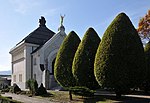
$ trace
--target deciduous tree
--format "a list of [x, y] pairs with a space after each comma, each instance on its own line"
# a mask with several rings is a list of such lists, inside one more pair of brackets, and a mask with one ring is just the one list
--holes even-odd
[[137, 30], [139, 34], [142, 39], [146, 39], [146, 40], [150, 41], [150, 10], [148, 10], [148, 12], [145, 16], [141, 18], [138, 25], [138, 29]]

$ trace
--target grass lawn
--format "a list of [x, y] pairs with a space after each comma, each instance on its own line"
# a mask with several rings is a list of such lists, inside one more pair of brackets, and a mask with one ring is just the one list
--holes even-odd
[[[71, 102], [69, 99], [69, 95], [68, 91], [55, 91], [49, 90], [51, 91], [47, 91], [52, 95], [48, 95], [44, 97], [38, 97], [41, 98], [46, 98], [51, 101], [53, 102], [66, 103], [115, 103], [113, 102], [117, 103], [115, 102], [124, 103], [150, 103], [150, 98], [144, 99], [146, 98], [140, 98], [134, 97], [124, 96], [120, 99], [116, 99], [115, 95], [98, 95], [91, 98], [82, 98], [82, 96], [79, 96], [73, 95], [73, 99]], [[139, 95], [141, 94], [136, 94]]]

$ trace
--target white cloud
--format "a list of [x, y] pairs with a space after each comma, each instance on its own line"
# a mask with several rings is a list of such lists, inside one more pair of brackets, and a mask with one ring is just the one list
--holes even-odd
[[41, 11], [41, 15], [48, 16], [52, 16], [58, 13], [58, 11], [57, 13], [58, 9], [48, 9], [50, 10], [46, 9], [48, 10], [43, 10]]
[[38, 7], [40, 4], [41, 3], [37, 1], [39, 0], [9, 0], [10, 2], [14, 7], [16, 12], [18, 12], [22, 14], [24, 14], [29, 11], [33, 9], [34, 8]]

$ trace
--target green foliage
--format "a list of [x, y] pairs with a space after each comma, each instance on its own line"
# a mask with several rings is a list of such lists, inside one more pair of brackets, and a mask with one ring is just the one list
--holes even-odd
[[21, 92], [21, 90], [17, 84], [13, 84], [12, 91], [12, 93], [17, 93]]
[[94, 29], [93, 28], [89, 28], [86, 32], [78, 48], [74, 58], [73, 63], [72, 70], [73, 68], [73, 74], [75, 78], [76, 79], [79, 86], [84, 86], [90, 89], [96, 89], [98, 86], [98, 84], [95, 78], [94, 73], [94, 62], [95, 56], [98, 46], [100, 42], [100, 39], [98, 35]]
[[72, 63], [75, 53], [80, 42], [80, 39], [77, 34], [73, 31], [72, 30], [69, 34], [64, 40], [57, 54], [54, 70], [54, 75], [57, 81], [60, 85], [64, 87], [68, 87], [76, 85], [75, 79], [74, 78], [72, 74]]
[[27, 85], [29, 89], [31, 94], [34, 95], [35, 95], [36, 92], [38, 88], [38, 84], [36, 80], [34, 79], [30, 79], [27, 81]]
[[150, 74], [149, 76], [150, 72], [150, 42], [148, 42], [145, 46], [144, 50], [146, 58], [145, 57], [146, 60], [147, 70], [147, 74], [148, 78], [147, 76], [148, 81], [150, 81]]
[[150, 55], [150, 40], [145, 46], [144, 51], [146, 55]]
[[112, 88], [114, 88], [116, 92], [121, 94], [125, 92], [131, 88], [136, 87], [143, 81], [145, 73], [145, 61], [144, 50], [140, 39], [137, 32], [131, 22], [127, 15], [123, 13], [122, 13], [117, 16], [109, 26], [105, 32], [103, 36], [102, 40], [98, 48], [95, 60], [94, 68], [94, 72], [97, 80], [100, 86]]
[[146, 63], [147, 69], [146, 74], [146, 78], [142, 86], [142, 88], [146, 91], [144, 92], [148, 92], [150, 89], [150, 40], [145, 46], [144, 50], [146, 58]]
[[2, 89], [1, 92], [9, 92], [10, 88], [4, 88], [6, 89]]
[[146, 78], [150, 83], [150, 42], [148, 42], [145, 46], [144, 50], [145, 52], [146, 60], [147, 70], [146, 74], [147, 72], [147, 76]]
[[47, 94], [47, 90], [46, 89], [43, 85], [43, 84], [42, 82], [40, 86], [37, 90], [36, 95], [43, 95]]
[[3, 89], [7, 89], [8, 87], [8, 85], [4, 85], [6, 84], [0, 82], [0, 90]]
[[85, 97], [89, 97], [94, 96], [95, 91], [88, 89], [90, 88], [84, 87], [74, 86], [76, 87], [72, 87], [68, 89], [75, 95], [84, 96]]

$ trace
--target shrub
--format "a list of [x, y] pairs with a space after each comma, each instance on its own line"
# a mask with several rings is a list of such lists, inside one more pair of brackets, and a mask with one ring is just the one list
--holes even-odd
[[4, 88], [6, 89], [2, 89], [1, 92], [9, 92], [10, 88]]
[[97, 80], [100, 86], [111, 88], [114, 88], [115, 91], [117, 96], [120, 97], [121, 95], [122, 94], [126, 92], [131, 88], [137, 87], [143, 81], [145, 73], [145, 60], [144, 51], [141, 40], [140, 39], [136, 30], [128, 17], [125, 13], [120, 13], [113, 21], [109, 26], [105, 32], [103, 36], [102, 40], [98, 48], [95, 60], [95, 64], [94, 65], [95, 67], [94, 72]]
[[71, 87], [76, 85], [76, 82], [72, 74], [72, 64], [75, 53], [80, 42], [80, 39], [77, 34], [73, 31], [72, 30], [64, 40], [57, 54], [55, 65], [54, 71], [54, 75], [58, 83], [63, 87]]
[[83, 87], [75, 86], [76, 87], [72, 87], [68, 89], [75, 95], [83, 96], [86, 97], [90, 97], [94, 96], [95, 91], [91, 90], [88, 88], [87, 87]]
[[17, 93], [21, 92], [21, 90], [17, 84], [13, 84], [12, 91], [12, 93]]
[[32, 79], [30, 79], [27, 81], [27, 85], [29, 89], [31, 94], [34, 95], [35, 95], [36, 92], [38, 88], [38, 84], [36, 80]]
[[94, 62], [95, 56], [98, 46], [100, 42], [100, 39], [98, 35], [94, 29], [93, 28], [89, 28], [86, 32], [75, 54], [75, 57], [74, 57], [72, 69], [73, 69], [73, 74], [79, 86], [84, 86], [90, 89], [94, 89], [98, 88], [99, 85], [98, 84], [95, 78], [94, 73]]
[[3, 83], [1, 83], [0, 86], [0, 90], [3, 89], [7, 89], [8, 87], [9, 86]]
[[36, 95], [42, 95], [47, 94], [47, 90], [46, 89], [43, 85], [43, 84], [42, 82], [40, 86], [37, 90]]

